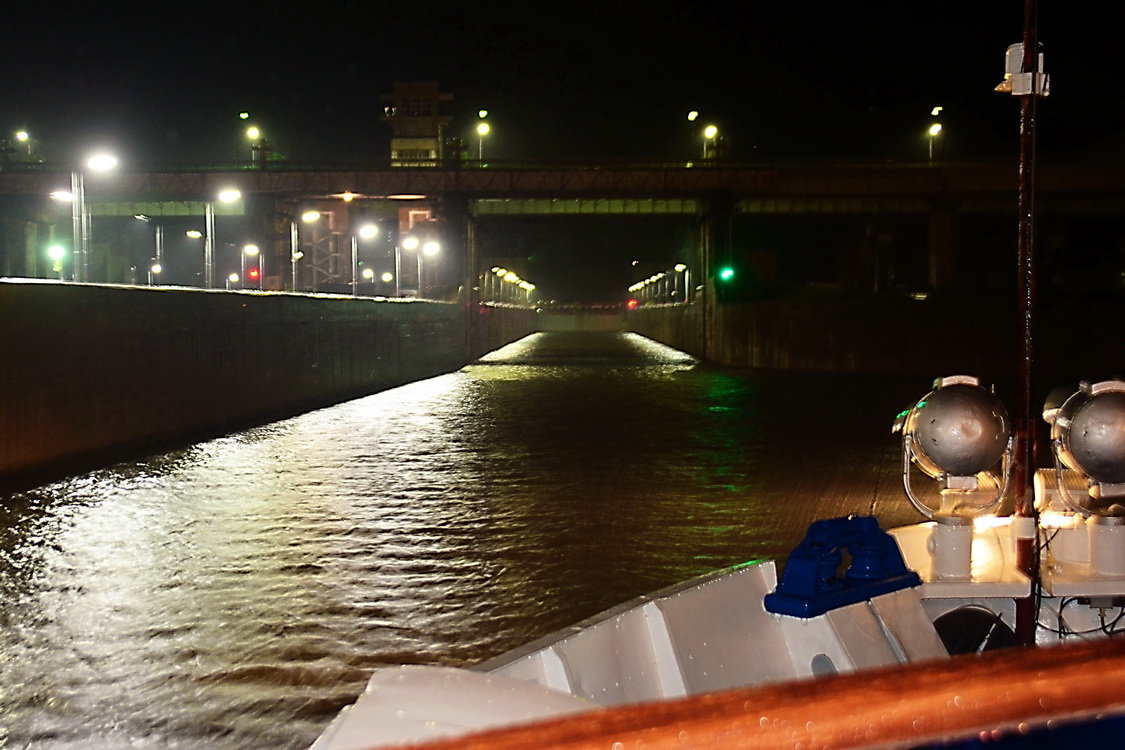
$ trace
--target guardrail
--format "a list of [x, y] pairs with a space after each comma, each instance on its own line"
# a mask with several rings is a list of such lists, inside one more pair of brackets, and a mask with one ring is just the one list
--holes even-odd
[[1113, 718], [1120, 722], [1125, 714], [1125, 639], [1039, 649], [1015, 649], [805, 681], [782, 683], [756, 689], [738, 689], [666, 702], [656, 702], [595, 711], [529, 725], [491, 731], [411, 747], [415, 750], [568, 750], [617, 747], [668, 750], [690, 747], [698, 750], [849, 747], [915, 747], [928, 742], [981, 737], [989, 741], [1079, 719]]

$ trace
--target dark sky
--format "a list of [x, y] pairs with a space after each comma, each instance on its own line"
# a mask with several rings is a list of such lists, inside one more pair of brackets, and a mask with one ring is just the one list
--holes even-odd
[[[477, 108], [490, 108], [493, 131], [488, 147], [495, 158], [676, 157], [690, 153], [697, 142], [683, 115], [694, 107], [728, 134], [731, 158], [846, 157], [923, 158], [930, 107], [944, 105], [948, 156], [1008, 156], [1016, 133], [1016, 105], [990, 89], [1001, 79], [1004, 48], [1020, 37], [1022, 0], [795, 2], [398, 2], [366, 1], [181, 3], [19, 3], [8, 9], [1, 29], [0, 123], [6, 135], [22, 126], [33, 132], [44, 155], [64, 157], [98, 143], [111, 145], [127, 160], [228, 160], [239, 148], [238, 110], [250, 110], [280, 150], [295, 159], [359, 159], [385, 156], [387, 139], [379, 98], [395, 80], [436, 80], [455, 97], [453, 129], [469, 134]], [[1041, 32], [1055, 91], [1041, 110], [1043, 150], [1082, 150], [1104, 155], [1122, 148], [1120, 66], [1112, 59], [1123, 13], [1102, 3], [1042, 1]]]

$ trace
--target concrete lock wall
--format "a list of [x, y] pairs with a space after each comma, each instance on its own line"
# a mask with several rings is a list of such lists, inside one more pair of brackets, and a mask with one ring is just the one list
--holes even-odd
[[214, 435], [454, 370], [481, 354], [531, 332], [534, 314], [523, 310], [491, 311], [472, 320], [472, 341], [467, 340], [464, 308], [458, 304], [285, 294], [231, 293], [189, 289], [144, 289], [72, 284], [0, 283], [0, 349], [3, 353], [0, 424], [0, 480], [13, 480], [35, 472], [57, 471], [100, 459]]
[[[629, 312], [628, 328], [716, 364], [740, 367], [934, 377], [956, 374], [972, 374], [994, 383], [1017, 377], [1022, 341], [1022, 322], [1013, 302], [1000, 300], [936, 299], [779, 300], [718, 304], [708, 311], [702, 303], [645, 307]], [[1125, 307], [1115, 300], [1055, 300], [1040, 306], [1035, 315], [1034, 376], [1045, 386], [1061, 385], [1076, 386], [1079, 381], [1125, 375], [1125, 351], [1120, 344], [1120, 331], [1125, 330]]]

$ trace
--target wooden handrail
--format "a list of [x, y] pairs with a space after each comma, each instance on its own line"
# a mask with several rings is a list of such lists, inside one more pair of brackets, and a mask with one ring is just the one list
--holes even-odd
[[910, 746], [929, 741], [1028, 731], [1043, 726], [1049, 721], [1125, 713], [1125, 638], [1046, 648], [1019, 648], [819, 679], [726, 691], [676, 700], [604, 709], [552, 720], [411, 746], [412, 750], [576, 750], [590, 748], [632, 750], [771, 748], [883, 747]]

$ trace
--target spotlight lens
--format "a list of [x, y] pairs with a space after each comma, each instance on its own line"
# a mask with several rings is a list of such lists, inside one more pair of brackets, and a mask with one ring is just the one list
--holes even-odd
[[964, 384], [953, 384], [935, 390], [916, 405], [908, 418], [907, 429], [914, 433], [916, 447], [943, 473], [959, 476], [972, 476], [993, 466], [1003, 455], [1010, 433], [1009, 418], [1003, 405], [995, 395], [981, 387]]

